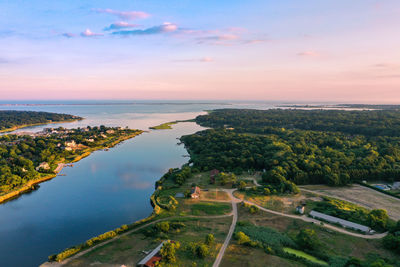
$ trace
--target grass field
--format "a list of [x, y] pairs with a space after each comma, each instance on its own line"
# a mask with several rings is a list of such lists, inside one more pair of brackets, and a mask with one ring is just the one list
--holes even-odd
[[329, 196], [345, 200], [359, 205], [364, 207], [368, 209], [386, 209], [390, 217], [395, 220], [400, 220], [400, 200], [386, 195], [365, 187], [359, 185], [355, 185], [344, 187], [331, 187], [323, 185], [310, 185], [306, 186], [302, 186], [302, 188], [318, 193], [324, 194]]
[[307, 197], [301, 194], [293, 195], [273, 196], [275, 195], [268, 196], [252, 194], [251, 192], [234, 191], [234, 195], [239, 198], [247, 200], [265, 208], [281, 212], [288, 213], [294, 213], [296, 207], [301, 201], [306, 199]]
[[192, 215], [205, 215], [203, 214], [210, 215], [222, 215], [227, 213], [230, 212], [231, 208], [231, 204], [217, 203], [209, 203], [205, 202], [201, 203], [191, 204], [191, 211]]
[[[211, 266], [214, 261], [218, 251], [224, 240], [229, 229], [232, 218], [228, 217], [226, 218], [219, 218], [210, 220], [205, 218], [204, 219], [182, 218], [170, 221], [179, 221], [184, 223], [185, 227], [178, 232], [168, 233], [163, 239], [153, 236], [147, 236], [142, 233], [133, 233], [120, 239], [94, 250], [83, 256], [70, 262], [63, 266], [71, 267], [102, 266], [118, 266], [125, 265], [131, 267], [135, 266], [145, 255], [142, 251], [152, 250], [165, 239], [169, 239], [181, 242], [181, 247], [177, 253], [177, 261], [174, 266], [184, 267], [191, 266], [195, 260], [198, 266]], [[195, 257], [185, 249], [189, 242], [195, 242], [204, 241], [205, 236], [210, 233], [214, 234], [215, 238], [215, 243], [211, 248], [210, 255], [204, 259], [200, 259]]]
[[286, 247], [282, 249], [289, 254], [293, 254], [299, 257], [305, 258], [306, 259], [314, 263], [316, 263], [322, 265], [328, 265], [328, 263], [324, 261], [318, 259], [313, 256], [310, 255], [306, 253], [305, 252], [290, 248]]
[[225, 255], [220, 266], [223, 267], [237, 267], [248, 266], [263, 267], [268, 266], [272, 267], [276, 266], [285, 267], [300, 267], [305, 266], [304, 264], [294, 261], [278, 257], [279, 256], [270, 255], [266, 254], [262, 249], [257, 248], [253, 248], [242, 246], [237, 245], [231, 242], [225, 253]]
[[213, 201], [213, 200], [220, 201], [230, 201], [230, 197], [229, 196], [226, 192], [212, 189], [208, 191], [202, 191], [200, 195], [200, 200], [204, 200]]

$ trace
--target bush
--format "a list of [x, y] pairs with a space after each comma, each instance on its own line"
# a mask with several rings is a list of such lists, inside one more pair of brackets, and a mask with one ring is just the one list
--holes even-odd
[[159, 222], [161, 223], [157, 223], [155, 226], [157, 230], [165, 233], [168, 233], [170, 228], [169, 222]]
[[215, 238], [213, 234], [209, 234], [206, 236], [205, 243], [205, 244], [209, 246], [213, 244], [215, 240]]
[[178, 242], [174, 242], [174, 243], [169, 240], [163, 244], [163, 245], [160, 251], [160, 253], [162, 257], [162, 261], [164, 261], [168, 263], [175, 263], [176, 261], [176, 250], [180, 248], [180, 243]]
[[235, 238], [238, 240], [238, 244], [246, 244], [250, 242], [250, 237], [248, 237], [245, 233], [241, 232], [237, 232], [235, 236]]
[[319, 243], [314, 230], [308, 229], [302, 229], [298, 234], [296, 237], [296, 241], [299, 246], [303, 248], [310, 249], [312, 250], [316, 248], [318, 244]]

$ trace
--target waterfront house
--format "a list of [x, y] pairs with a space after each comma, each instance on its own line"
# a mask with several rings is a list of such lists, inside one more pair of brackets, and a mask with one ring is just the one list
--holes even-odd
[[49, 164], [47, 162], [43, 162], [39, 164], [40, 165], [36, 167], [36, 170], [39, 171], [41, 169], [45, 170], [49, 170], [50, 168]]
[[66, 141], [65, 143], [65, 147], [68, 147], [73, 148], [77, 146], [76, 142], [73, 140], [69, 141]]
[[196, 186], [192, 188], [191, 191], [191, 195], [190, 195], [192, 199], [198, 199], [200, 197], [201, 189], [197, 186]]

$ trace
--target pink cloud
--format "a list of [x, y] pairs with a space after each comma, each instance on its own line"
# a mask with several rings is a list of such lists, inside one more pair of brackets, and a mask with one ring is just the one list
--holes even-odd
[[178, 60], [174, 60], [174, 62], [200, 62], [207, 63], [212, 62], [215, 60], [211, 57], [206, 56], [206, 57], [201, 58], [189, 59]]
[[319, 56], [319, 53], [318, 53], [314, 51], [306, 51], [302, 52], [300, 52], [296, 55], [300, 56], [309, 57], [314, 57]]
[[85, 31], [81, 33], [81, 36], [84, 37], [92, 37], [103, 36], [103, 34], [99, 33], [95, 33], [90, 30], [91, 29], [86, 29]]
[[226, 45], [233, 41], [240, 39], [241, 38], [237, 35], [233, 34], [220, 34], [218, 35], [208, 36], [197, 38], [197, 43], [200, 44], [204, 44], [204, 43], [220, 45]]
[[140, 11], [120, 11], [109, 9], [93, 9], [98, 13], [102, 13], [114, 15], [122, 19], [128, 20], [143, 19], [147, 18], [151, 15], [147, 13]]
[[374, 68], [390, 70], [399, 69], [400, 67], [400, 65], [391, 63], [380, 63], [373, 65]]
[[253, 39], [251, 40], [247, 40], [243, 42], [246, 44], [256, 44], [268, 42], [271, 40], [263, 39]]

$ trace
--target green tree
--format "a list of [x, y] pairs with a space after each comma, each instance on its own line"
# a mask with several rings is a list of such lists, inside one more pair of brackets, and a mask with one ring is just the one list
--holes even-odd
[[215, 239], [214, 235], [210, 233], [210, 234], [207, 235], [205, 240], [205, 244], [209, 246], [210, 246], [214, 243]]
[[160, 222], [156, 224], [156, 226], [157, 230], [165, 233], [168, 233], [170, 228], [169, 222]]
[[299, 246], [303, 248], [310, 249], [315, 249], [317, 246], [318, 242], [315, 231], [311, 229], [303, 229], [297, 234], [296, 239], [296, 240]]
[[236, 233], [236, 239], [238, 240], [238, 244], [246, 244], [250, 242], [251, 241], [250, 238], [251, 237], [249, 237], [244, 233], [240, 231], [241, 232]]
[[162, 255], [162, 261], [164, 261], [168, 263], [175, 263], [176, 261], [176, 249], [177, 251], [180, 247], [180, 243], [178, 242], [172, 242], [169, 240], [163, 244], [163, 245], [160, 251], [161, 257]]

